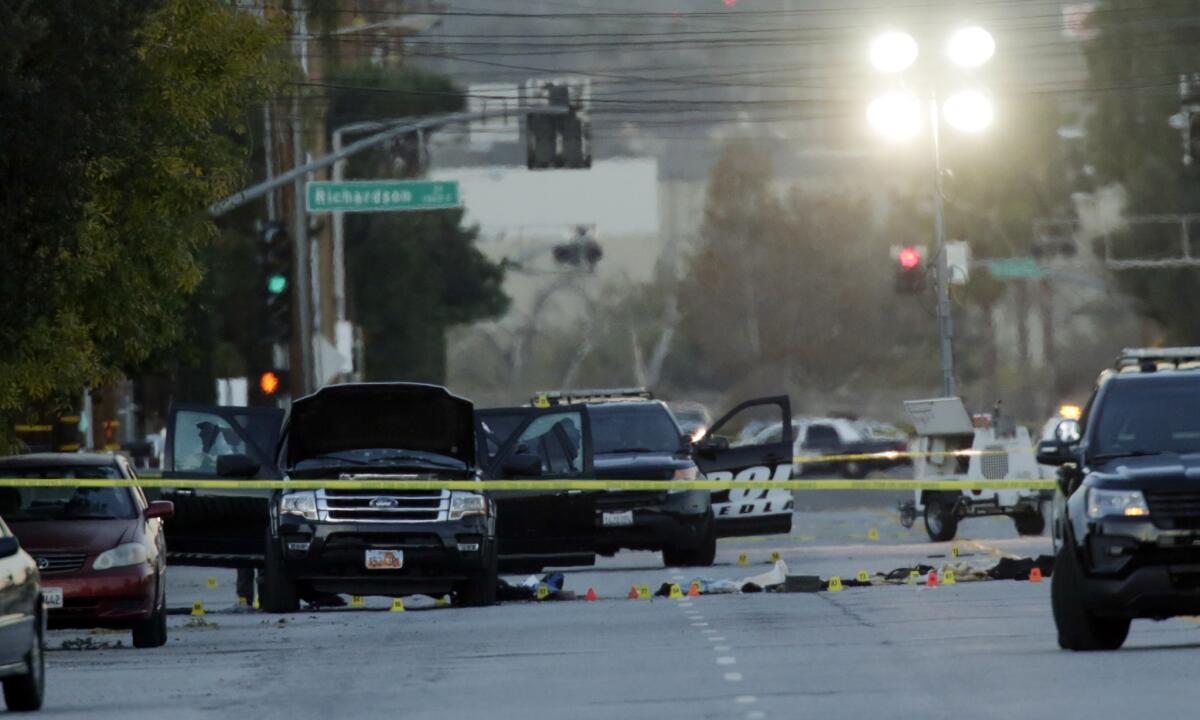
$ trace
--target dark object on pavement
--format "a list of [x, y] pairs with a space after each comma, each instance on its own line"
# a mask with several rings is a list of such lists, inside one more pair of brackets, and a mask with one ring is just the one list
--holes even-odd
[[1053, 574], [1054, 558], [1046, 555], [1041, 555], [1035, 560], [1031, 558], [1003, 558], [992, 568], [986, 572], [989, 577], [996, 580], [1013, 580], [1024, 581], [1029, 579], [1031, 571], [1034, 567], [1038, 567], [1043, 577], [1049, 577]]
[[786, 592], [817, 592], [823, 589], [823, 584], [820, 576], [796, 575], [792, 575], [786, 577], [783, 589]]

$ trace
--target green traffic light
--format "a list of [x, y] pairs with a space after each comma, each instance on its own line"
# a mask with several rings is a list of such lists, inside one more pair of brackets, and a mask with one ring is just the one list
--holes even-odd
[[267, 287], [270, 294], [280, 294], [284, 292], [287, 286], [287, 279], [285, 275], [279, 274], [274, 274], [269, 277]]

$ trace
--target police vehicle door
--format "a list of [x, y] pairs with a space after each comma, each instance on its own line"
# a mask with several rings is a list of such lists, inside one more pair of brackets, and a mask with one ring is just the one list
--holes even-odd
[[[792, 472], [794, 434], [789, 396], [772, 396], [748, 400], [738, 405], [714, 422], [705, 437], [693, 445], [693, 459], [708, 480], [789, 480]], [[784, 533], [791, 531], [793, 503], [791, 492], [787, 490], [734, 490], [713, 491], [712, 502], [719, 537]], [[734, 437], [733, 429], [747, 428], [752, 421], [762, 426], [767, 437], [756, 439], [746, 438], [739, 442], [723, 435], [723, 431]], [[778, 428], [778, 432], [765, 430], [773, 424]]]

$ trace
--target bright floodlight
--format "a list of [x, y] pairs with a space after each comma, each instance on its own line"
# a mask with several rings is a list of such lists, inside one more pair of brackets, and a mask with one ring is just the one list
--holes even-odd
[[961, 131], [973, 133], [980, 132], [990, 126], [993, 119], [993, 109], [991, 101], [984, 95], [976, 91], [964, 91], [949, 97], [943, 104], [943, 113], [946, 120], [951, 126]]
[[906, 33], [892, 31], [880, 35], [872, 44], [870, 52], [872, 64], [881, 72], [890, 73], [897, 73], [903, 71], [915, 62], [919, 52], [917, 43], [914, 38]]
[[870, 103], [867, 110], [868, 121], [874, 129], [889, 140], [898, 141], [908, 140], [914, 137], [920, 130], [921, 116], [920, 105], [916, 97], [909, 93], [894, 91], [881, 96]]
[[991, 34], [983, 28], [976, 26], [971, 26], [959, 30], [952, 35], [948, 44], [948, 55], [955, 64], [968, 68], [975, 68], [983, 65], [992, 57], [995, 51], [995, 42]]

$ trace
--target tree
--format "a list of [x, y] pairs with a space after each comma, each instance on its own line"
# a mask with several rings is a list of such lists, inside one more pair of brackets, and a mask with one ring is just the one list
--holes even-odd
[[277, 54], [284, 38], [283, 27], [215, 0], [162, 0], [132, 3], [115, 0], [25, 2], [2, 0], [0, 14], [0, 160], [0, 232], [7, 252], [0, 266], [0, 301], [7, 319], [0, 327], [0, 445], [10, 440], [12, 419], [30, 404], [67, 395], [154, 362], [179, 339], [182, 303], [203, 276], [196, 252], [213, 238], [215, 229], [203, 209], [237, 189], [244, 170], [243, 113], [249, 105], [269, 95], [285, 75]]
[[[1200, 177], [1183, 166], [1181, 137], [1167, 122], [1180, 111], [1178, 94], [1174, 92], [1180, 74], [1200, 72], [1200, 28], [1195, 24], [1195, 7], [1167, 0], [1109, 0], [1094, 12], [1089, 27], [1096, 35], [1085, 48], [1096, 105], [1088, 123], [1088, 160], [1093, 170], [1096, 188], [1117, 183], [1125, 189], [1127, 215], [1200, 212]], [[1121, 287], [1137, 300], [1140, 314], [1159, 323], [1166, 330], [1167, 342], [1193, 344], [1200, 335], [1200, 317], [1194, 299], [1194, 289], [1200, 280], [1200, 269], [1122, 271], [1116, 277]], [[1115, 255], [1141, 257], [1178, 255], [1178, 229], [1149, 227], [1115, 237], [1113, 247]]]

